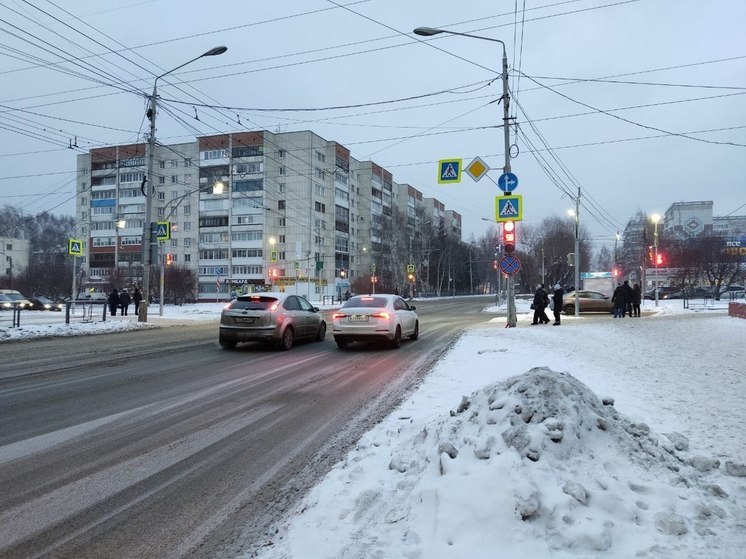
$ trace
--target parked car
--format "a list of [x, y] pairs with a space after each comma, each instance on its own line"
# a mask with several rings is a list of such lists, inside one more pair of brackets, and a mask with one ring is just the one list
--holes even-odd
[[400, 348], [402, 337], [408, 337], [412, 340], [417, 340], [419, 336], [419, 319], [415, 311], [416, 307], [410, 304], [398, 295], [387, 294], [356, 295], [347, 300], [333, 315], [332, 322], [333, 335], [338, 347], [344, 349], [350, 342], [363, 341], [386, 341], [393, 348]]
[[[611, 296], [605, 294], [597, 291], [587, 290], [579, 290], [578, 294], [579, 312], [613, 312], [613, 304]], [[563, 312], [569, 315], [573, 315], [575, 311], [575, 291], [571, 291], [563, 296]]]
[[686, 288], [683, 293], [687, 298], [692, 299], [709, 299], [713, 298], [713, 291], [711, 288], [701, 287]]
[[650, 300], [655, 300], [655, 293], [657, 288], [658, 293], [658, 300], [673, 299], [681, 299], [681, 291], [675, 287], [663, 286], [660, 287], [647, 291], [644, 296], [645, 299]]
[[40, 295], [40, 296], [33, 297], [30, 299], [31, 305], [30, 310], [36, 310], [63, 311], [64, 303], [54, 301], [44, 296]]
[[268, 292], [262, 293], [240, 295], [229, 303], [222, 311], [219, 328], [219, 343], [223, 348], [232, 349], [240, 342], [256, 341], [274, 344], [285, 350], [289, 350], [296, 340], [307, 339], [324, 341], [327, 327], [319, 308], [313, 306], [302, 296], [284, 293]]
[[15, 304], [23, 309], [30, 309], [31, 303], [28, 299], [17, 290], [7, 289], [0, 289], [0, 294], [5, 295], [11, 299]]
[[720, 298], [729, 300], [736, 299], [741, 299], [746, 298], [746, 291], [743, 286], [737, 285], [731, 285], [721, 290], [720, 294]]

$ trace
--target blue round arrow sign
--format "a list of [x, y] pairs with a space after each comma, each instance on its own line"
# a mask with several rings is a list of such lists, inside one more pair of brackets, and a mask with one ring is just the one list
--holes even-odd
[[516, 189], [518, 185], [518, 180], [517, 176], [513, 173], [509, 172], [510, 173], [503, 173], [498, 179], [498, 185], [501, 190], [506, 193], [509, 193]]

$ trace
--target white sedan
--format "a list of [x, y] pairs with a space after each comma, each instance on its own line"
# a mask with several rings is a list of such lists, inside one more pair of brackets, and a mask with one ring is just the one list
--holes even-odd
[[392, 348], [400, 347], [402, 338], [407, 337], [413, 340], [417, 340], [419, 336], [419, 321], [413, 305], [409, 305], [403, 298], [397, 295], [385, 294], [356, 295], [347, 300], [332, 316], [332, 327], [334, 339], [339, 348], [345, 348], [350, 342], [359, 341], [384, 341], [389, 343]]

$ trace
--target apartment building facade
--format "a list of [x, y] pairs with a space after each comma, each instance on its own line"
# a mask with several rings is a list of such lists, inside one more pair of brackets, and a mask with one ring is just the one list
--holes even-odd
[[[391, 248], [423, 232], [423, 223], [435, 228], [446, 225], [446, 206], [408, 185], [404, 189], [395, 183], [391, 172], [370, 161], [356, 161], [346, 147], [307, 131], [275, 133], [264, 130], [197, 137], [194, 142], [155, 146], [152, 188], [154, 214], [157, 220], [171, 222], [171, 239], [160, 244], [161, 259], [194, 269], [199, 276], [198, 300], [213, 300], [227, 297], [231, 290], [250, 292], [272, 288], [298, 293], [314, 299], [343, 294], [357, 278], [377, 275], [384, 269], [404, 266], [409, 256]], [[105, 283], [114, 270], [131, 272], [131, 283], [139, 283], [142, 270], [142, 235], [145, 217], [146, 144], [96, 148], [78, 158], [77, 210], [78, 234], [85, 246], [81, 277], [89, 284]], [[451, 225], [449, 234], [460, 234], [460, 215], [452, 212], [450, 222], [458, 215], [458, 228]]]

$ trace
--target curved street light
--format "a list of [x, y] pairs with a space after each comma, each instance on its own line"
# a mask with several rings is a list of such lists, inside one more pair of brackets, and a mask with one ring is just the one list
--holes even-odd
[[153, 254], [157, 248], [157, 236], [153, 234], [153, 206], [151, 198], [155, 193], [155, 184], [152, 180], [155, 146], [155, 136], [157, 108], [157, 83], [159, 79], [191, 63], [204, 57], [220, 55], [227, 51], [227, 46], [217, 46], [198, 56], [156, 77], [154, 81], [153, 93], [150, 97], [150, 104], [147, 114], [150, 120], [150, 132], [147, 145], [148, 152], [146, 177], [143, 182], [142, 191], [146, 198], [145, 219], [142, 244], [143, 256], [143, 270], [142, 293], [143, 299], [139, 307], [138, 322], [147, 322], [148, 312], [148, 306], [150, 299], [150, 270], [153, 260]]
[[[456, 32], [438, 28], [424, 27], [419, 27], [413, 30], [416, 35], [428, 37], [443, 33], [500, 43], [502, 46], [502, 71], [501, 75], [503, 87], [502, 104], [503, 102], [504, 138], [504, 164], [503, 173], [511, 173], [510, 157], [509, 112], [508, 67], [506, 49], [506, 45], [502, 40], [498, 39], [465, 33]], [[517, 323], [515, 300], [514, 276], [510, 274], [507, 279], [507, 322], [506, 327], [515, 327]]]

